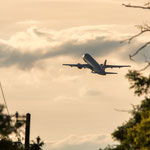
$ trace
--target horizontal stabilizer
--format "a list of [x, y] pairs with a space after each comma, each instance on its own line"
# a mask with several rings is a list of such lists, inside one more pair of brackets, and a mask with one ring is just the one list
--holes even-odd
[[115, 72], [104, 72], [107, 74], [118, 74]]
[[132, 67], [129, 65], [105, 65], [105, 68], [117, 68], [128, 67]]

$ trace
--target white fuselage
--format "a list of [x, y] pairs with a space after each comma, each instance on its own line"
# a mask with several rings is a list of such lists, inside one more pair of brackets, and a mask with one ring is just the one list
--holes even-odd
[[106, 75], [105, 71], [102, 66], [98, 64], [96, 60], [91, 56], [88, 54], [84, 54], [83, 56], [83, 60], [92, 67], [91, 68], [91, 69], [93, 73], [97, 73], [102, 75]]

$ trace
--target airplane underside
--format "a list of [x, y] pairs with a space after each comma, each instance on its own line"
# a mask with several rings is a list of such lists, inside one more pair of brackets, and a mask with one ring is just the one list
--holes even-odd
[[105, 72], [101, 73], [103, 72], [97, 72], [93, 71], [91, 72], [97, 74], [101, 75], [114, 74], [118, 74], [115, 72]]
[[115, 72], [106, 72], [105, 69], [110, 68], [116, 68], [127, 67], [131, 67], [128, 65], [107, 65], [106, 62], [107, 64], [107, 60], [105, 60], [103, 64], [99, 64], [91, 55], [86, 53], [86, 54], [83, 55], [83, 59], [85, 62], [85, 64], [79, 64], [81, 63], [75, 64], [63, 64], [63, 65], [72, 67], [76, 67], [80, 69], [85, 68], [90, 69], [92, 73], [101, 75], [114, 74], [118, 74]]

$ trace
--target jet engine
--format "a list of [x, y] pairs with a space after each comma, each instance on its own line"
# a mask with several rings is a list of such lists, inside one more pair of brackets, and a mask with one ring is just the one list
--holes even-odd
[[79, 62], [77, 67], [79, 68], [77, 69], [82, 69], [82, 66]]

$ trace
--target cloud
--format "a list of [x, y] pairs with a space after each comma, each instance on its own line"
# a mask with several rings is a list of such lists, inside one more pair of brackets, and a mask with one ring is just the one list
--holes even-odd
[[[42, 1], [43, 3], [43, 1], [48, 2], [81, 2], [79, 3], [84, 2], [82, 1], [89, 2], [101, 2], [99, 3], [103, 2], [114, 3], [116, 3], [116, 0], [115, 2], [112, 0], [83, 0], [83, 1], [77, 0], [38, 0], [38, 1]], [[32, 0], [32, 1], [36, 1], [37, 2], [37, 0]], [[119, 0], [118, 1], [119, 3]]]
[[[54, 58], [54, 57], [63, 56], [81, 57], [85, 53], [89, 53], [97, 57], [101, 56], [106, 56], [112, 53], [120, 53], [123, 57], [125, 53], [128, 53], [131, 48], [134, 49], [133, 47], [125, 47], [124, 44], [120, 44], [120, 40], [127, 34], [121, 34], [117, 32], [111, 30], [116, 27], [113, 25], [111, 26], [87, 26], [71, 28], [63, 30], [56, 31], [34, 27], [31, 27], [24, 32], [20, 32], [13, 35], [7, 40], [0, 39], [0, 66], [5, 67], [17, 66], [21, 69], [30, 69], [36, 66], [41, 61]], [[127, 48], [124, 53], [124, 49]], [[121, 50], [123, 50], [121, 54]]]
[[74, 102], [72, 103], [77, 102], [77, 99], [75, 98], [62, 96], [60, 96], [55, 98], [54, 97], [54, 102], [65, 103], [71, 103]]
[[15, 24], [22, 25], [37, 25], [42, 23], [40, 21], [32, 20], [28, 20], [24, 21], [20, 21]]
[[93, 96], [97, 96], [101, 95], [101, 92], [97, 90], [89, 90], [88, 92], [87, 90], [87, 95]]
[[64, 150], [85, 150], [83, 149], [89, 150], [93, 149], [94, 150], [98, 150], [101, 146], [101, 148], [106, 146], [108, 144], [112, 144], [113, 142], [110, 136], [97, 134], [98, 135], [92, 135], [80, 136], [72, 135], [62, 140], [53, 142], [54, 141], [47, 143], [46, 142], [45, 149], [48, 150], [61, 150], [59, 149]]
[[79, 95], [82, 96], [93, 96], [91, 97], [95, 96], [98, 96], [102, 94], [98, 89], [93, 89], [86, 87], [82, 87], [79, 92]]
[[40, 57], [41, 56], [37, 54], [39, 53], [33, 53], [35, 54], [29, 53], [22, 53], [17, 49], [8, 45], [0, 43], [0, 66], [3, 67], [8, 67], [16, 65], [20, 68], [22, 69], [31, 68], [29, 67], [33, 66], [34, 62], [36, 62]]

